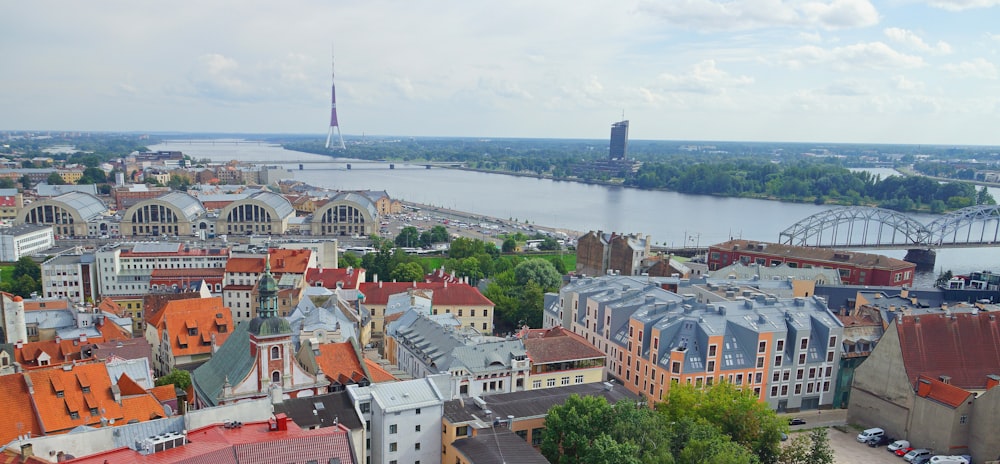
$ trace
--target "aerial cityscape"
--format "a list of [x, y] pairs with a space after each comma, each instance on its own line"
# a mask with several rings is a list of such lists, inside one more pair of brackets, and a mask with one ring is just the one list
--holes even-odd
[[635, 463], [1000, 463], [1000, 268], [1000, 143], [995, 132], [1000, 32], [989, 18], [1000, 6], [994, 1], [624, 2], [421, 6], [377, 1], [144, 5], [112, 0], [99, 7], [74, 3], [10, 4], [3, 16], [0, 133], [0, 400], [9, 412], [0, 427], [3, 462], [32, 463]]

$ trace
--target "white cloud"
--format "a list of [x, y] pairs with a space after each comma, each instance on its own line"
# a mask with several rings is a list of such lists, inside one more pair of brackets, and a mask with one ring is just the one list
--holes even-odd
[[914, 32], [905, 29], [892, 27], [884, 29], [884, 34], [892, 41], [922, 52], [934, 54], [949, 54], [952, 50], [949, 44], [939, 40], [936, 45], [932, 46], [928, 44]]
[[927, 3], [934, 7], [952, 11], [959, 11], [977, 8], [988, 8], [1000, 5], [1000, 0], [931, 0]]
[[870, 26], [879, 23], [879, 14], [870, 0], [834, 0], [801, 2], [784, 0], [755, 0], [735, 1], [705, 0], [680, 0], [654, 3], [649, 0], [640, 5], [640, 10], [651, 13], [667, 23], [679, 27], [703, 31], [744, 30], [776, 27], [842, 29]]
[[882, 42], [870, 42], [826, 49], [814, 46], [804, 46], [793, 49], [784, 54], [784, 63], [793, 68], [802, 68], [808, 65], [828, 65], [837, 70], [843, 71], [859, 69], [883, 69], [916, 68], [924, 66], [925, 62], [921, 57], [898, 52]]
[[946, 65], [944, 69], [952, 73], [963, 77], [985, 79], [996, 79], [1000, 76], [1000, 72], [995, 64], [982, 58], [977, 58], [969, 61], [965, 61], [955, 64]]
[[852, 97], [869, 95], [873, 92], [864, 84], [857, 81], [845, 80], [847, 81], [839, 81], [831, 84], [822, 90], [826, 95], [835, 96]]
[[718, 68], [714, 60], [706, 60], [692, 66], [688, 71], [682, 74], [665, 73], [659, 76], [659, 80], [664, 91], [709, 94], [723, 94], [727, 88], [745, 86], [754, 83], [754, 78], [747, 76], [733, 76]]
[[891, 78], [894, 87], [899, 90], [906, 92], [922, 91], [925, 86], [923, 82], [911, 80], [902, 75], [896, 75]]

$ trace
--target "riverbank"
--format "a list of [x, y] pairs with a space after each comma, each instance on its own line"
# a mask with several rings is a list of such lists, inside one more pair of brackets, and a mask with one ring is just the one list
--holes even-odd
[[[505, 219], [433, 205], [401, 200], [404, 206], [415, 212], [425, 211], [433, 215], [440, 216], [452, 222], [468, 224], [469, 228], [458, 228], [459, 234], [482, 239], [489, 237], [495, 238], [504, 233], [514, 234], [520, 232], [530, 236], [539, 231], [570, 240], [574, 244], [578, 238], [586, 233], [570, 229], [542, 225], [526, 221], [516, 221], [512, 218]], [[469, 232], [463, 234], [463, 230]]]

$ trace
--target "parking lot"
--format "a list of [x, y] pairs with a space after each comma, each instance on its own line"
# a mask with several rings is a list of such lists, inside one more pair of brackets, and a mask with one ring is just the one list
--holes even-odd
[[885, 446], [873, 448], [856, 441], [857, 432], [852, 430], [849, 434], [834, 428], [827, 428], [830, 443], [835, 455], [835, 464], [856, 464], [860, 463], [871, 464], [906, 464], [903, 459], [887, 451]]

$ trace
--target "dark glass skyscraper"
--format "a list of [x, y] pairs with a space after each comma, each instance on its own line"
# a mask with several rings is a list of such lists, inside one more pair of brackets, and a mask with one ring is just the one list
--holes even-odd
[[629, 121], [627, 120], [617, 122], [611, 125], [610, 152], [609, 160], [625, 160], [627, 157], [628, 131]]

